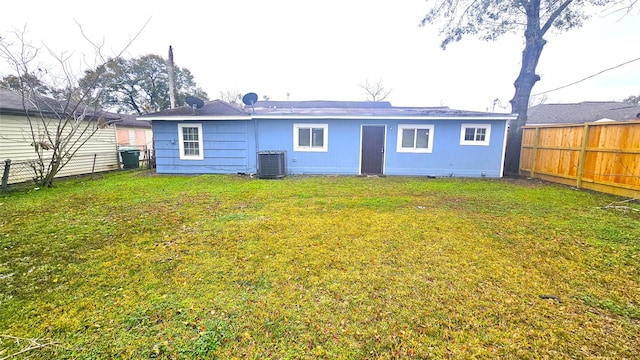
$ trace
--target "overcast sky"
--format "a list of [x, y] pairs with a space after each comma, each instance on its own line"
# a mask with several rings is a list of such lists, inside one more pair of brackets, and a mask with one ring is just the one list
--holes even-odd
[[[423, 0], [274, 0], [180, 1], [174, 2], [119, 0], [95, 3], [76, 1], [24, 0], [2, 3], [0, 15], [0, 37], [27, 25], [27, 38], [38, 44], [44, 43], [59, 52], [72, 52], [77, 56], [92, 54], [75, 21], [81, 24], [88, 37], [104, 44], [105, 53], [118, 52], [149, 18], [150, 22], [129, 49], [125, 56], [136, 57], [152, 53], [167, 57], [169, 44], [173, 46], [176, 65], [191, 70], [198, 85], [206, 91], [211, 99], [218, 98], [221, 91], [235, 90], [266, 95], [273, 100], [299, 100], [364, 100], [365, 96], [359, 83], [381, 81], [392, 91], [388, 99], [396, 106], [441, 106], [469, 110], [492, 110], [495, 98], [506, 106], [514, 93], [513, 83], [518, 74], [523, 44], [520, 34], [505, 36], [494, 42], [483, 42], [472, 37], [453, 44], [444, 51], [439, 48], [438, 28], [434, 26], [418, 27], [419, 22], [430, 6]], [[565, 85], [640, 56], [640, 14], [636, 11], [625, 17], [596, 15], [581, 28], [567, 33], [549, 35], [537, 70], [543, 79], [533, 88], [535, 93]], [[636, 61], [565, 89], [549, 93], [547, 102], [566, 102], [618, 100], [640, 93], [640, 61]], [[0, 73], [7, 74], [7, 67], [0, 63]], [[495, 111], [510, 111], [497, 105]]]

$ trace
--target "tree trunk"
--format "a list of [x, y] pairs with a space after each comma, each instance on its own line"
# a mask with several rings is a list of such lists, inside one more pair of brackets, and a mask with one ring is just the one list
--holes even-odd
[[522, 142], [522, 126], [526, 125], [527, 117], [527, 111], [530, 97], [533, 87], [540, 77], [535, 73], [541, 53], [546, 42], [543, 38], [543, 31], [541, 31], [539, 21], [539, 15], [533, 14], [538, 21], [532, 20], [532, 14], [528, 13], [529, 19], [525, 33], [526, 46], [523, 52], [521, 70], [519, 75], [514, 84], [515, 88], [515, 93], [511, 102], [512, 112], [518, 115], [517, 119], [511, 123], [509, 128], [508, 133], [505, 157], [505, 174], [510, 175], [519, 175], [520, 158]]
[[133, 95], [129, 94], [129, 102], [138, 115], [142, 115], [143, 113], [137, 104], [135, 99], [134, 99]]
[[44, 177], [40, 185], [42, 187], [52, 187], [54, 179], [59, 170], [60, 164], [58, 160], [52, 161], [51, 166], [51, 167]]

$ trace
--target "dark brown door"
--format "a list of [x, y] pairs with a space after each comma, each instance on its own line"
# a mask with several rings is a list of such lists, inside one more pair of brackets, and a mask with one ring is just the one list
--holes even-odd
[[383, 172], [384, 150], [385, 152], [384, 144], [385, 126], [363, 126], [362, 131], [361, 168], [361, 174], [382, 174]]

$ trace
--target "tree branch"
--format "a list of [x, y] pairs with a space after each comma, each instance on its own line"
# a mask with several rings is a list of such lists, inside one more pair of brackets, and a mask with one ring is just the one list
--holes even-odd
[[640, 211], [640, 209], [635, 208], [627, 206], [621, 205], [619, 204], [629, 203], [635, 201], [640, 201], [640, 197], [636, 197], [638, 198], [633, 198], [621, 201], [619, 201], [613, 202], [601, 208], [604, 209], [612, 209], [625, 211], [629, 210], [634, 211]]
[[0, 359], [1, 360], [5, 360], [36, 349], [48, 347], [52, 347], [58, 344], [57, 342], [47, 339], [34, 339], [22, 338], [14, 336], [8, 335], [4, 335], [0, 334], [0, 338], [7, 338], [5, 339], [15, 340], [16, 343], [19, 344], [23, 342], [29, 342], [28, 346], [17, 352], [4, 357]]
[[565, 0], [550, 16], [547, 20], [545, 24], [541, 27], [541, 35], [544, 35], [550, 28], [553, 24], [553, 23], [557, 18], [573, 1], [574, 0]]
[[[104, 118], [95, 94], [96, 89], [104, 72], [96, 71], [94, 76], [82, 82], [70, 64], [73, 53], [56, 53], [44, 43], [49, 56], [55, 60], [58, 70], [57, 74], [44, 72], [37, 66], [38, 72], [32, 72], [31, 68], [38, 51], [25, 40], [25, 29], [21, 32], [16, 31], [15, 35], [21, 46], [16, 49], [5, 41], [0, 42], [0, 53], [15, 69], [19, 83], [18, 90], [22, 99], [22, 106], [30, 128], [32, 144], [36, 154], [32, 163], [38, 185], [50, 187], [56, 175], [99, 130], [103, 124]], [[98, 69], [106, 67], [108, 63], [102, 52], [103, 44], [90, 40], [80, 24], [76, 21], [82, 35], [93, 48], [95, 57], [93, 66], [97, 65]], [[150, 17], [141, 29], [132, 37], [117, 55], [121, 56], [138, 37], [150, 22]], [[42, 83], [43, 72], [52, 86], [43, 88], [50, 89], [48, 95], [38, 88]]]
[[392, 91], [392, 89], [386, 89], [383, 84], [381, 79], [376, 83], [373, 84], [366, 80], [365, 79], [365, 83], [359, 85], [368, 96], [367, 100], [374, 102], [381, 101], [385, 100]]

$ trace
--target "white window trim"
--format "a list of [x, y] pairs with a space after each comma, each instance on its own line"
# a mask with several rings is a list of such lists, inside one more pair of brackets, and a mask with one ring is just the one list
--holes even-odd
[[[460, 140], [460, 145], [464, 145], [487, 146], [490, 144], [491, 124], [467, 124], [463, 123], [461, 127]], [[469, 140], [465, 140], [465, 134], [467, 128], [482, 128], [486, 129], [485, 137], [484, 141]]]
[[[180, 160], [204, 160], [203, 135], [202, 128], [202, 124], [198, 123], [182, 123], [178, 125], [178, 137]], [[198, 136], [199, 156], [188, 155], [184, 155], [184, 151], [183, 128], [198, 128]]]
[[[293, 150], [303, 152], [328, 152], [328, 124], [317, 124], [297, 123], [293, 123]], [[323, 147], [303, 146], [299, 146], [299, 128], [323, 128]]]
[[[433, 149], [434, 125], [422, 124], [401, 124], [397, 126], [397, 152], [406, 153], [432, 153]], [[402, 137], [404, 129], [425, 129], [429, 130], [428, 147], [426, 148], [406, 148], [402, 147]]]

